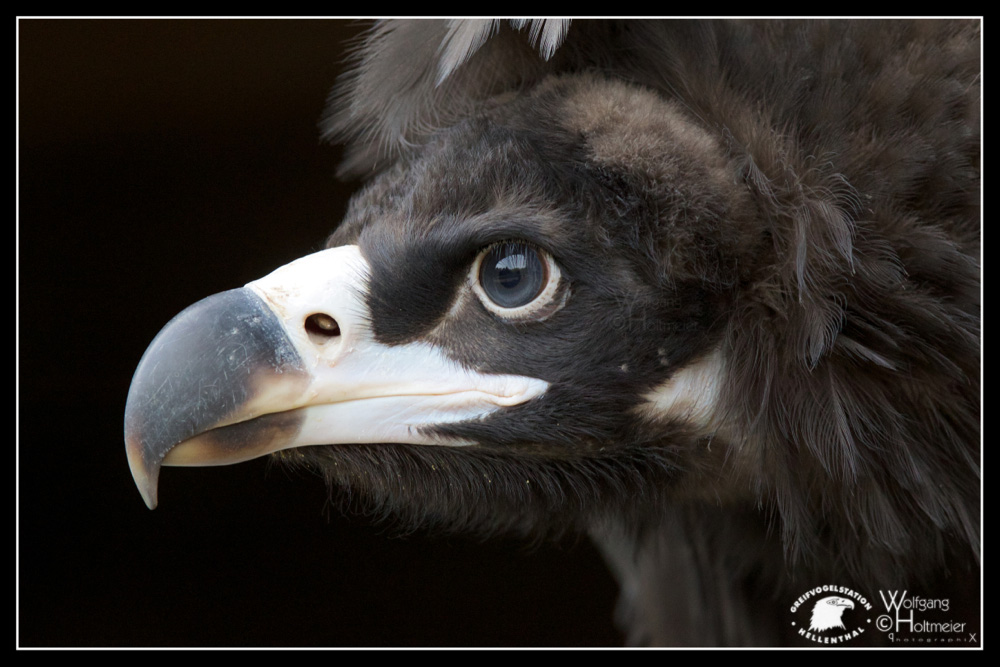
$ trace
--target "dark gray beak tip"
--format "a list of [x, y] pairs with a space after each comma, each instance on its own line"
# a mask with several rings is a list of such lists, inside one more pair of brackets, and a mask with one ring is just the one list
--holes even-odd
[[[157, 483], [160, 468], [173, 449], [239, 414], [256, 393], [255, 377], [258, 372], [285, 377], [306, 377], [301, 360], [277, 317], [254, 292], [245, 287], [210, 296], [188, 307], [169, 322], [150, 343], [134, 374], [126, 404], [124, 430], [128, 460], [136, 484], [150, 510], [157, 505]], [[203, 465], [216, 463], [208, 460]]]
[[126, 438], [126, 447], [129, 466], [135, 483], [147, 507], [151, 510], [156, 508], [158, 501], [158, 479], [160, 467], [159, 463], [150, 464], [144, 458], [141, 445], [134, 439]]

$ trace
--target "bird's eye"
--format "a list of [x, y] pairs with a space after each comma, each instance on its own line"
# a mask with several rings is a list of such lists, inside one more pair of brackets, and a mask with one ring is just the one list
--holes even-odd
[[508, 319], [539, 319], [552, 313], [562, 302], [558, 303], [556, 308], [551, 307], [560, 290], [560, 272], [558, 266], [549, 254], [524, 241], [507, 241], [491, 245], [482, 251], [474, 264], [471, 276], [473, 287], [483, 304], [491, 311]]
[[547, 267], [536, 249], [522, 243], [504, 243], [493, 246], [485, 255], [479, 269], [479, 282], [488, 298], [501, 308], [510, 309], [527, 305], [537, 298], [547, 283]]

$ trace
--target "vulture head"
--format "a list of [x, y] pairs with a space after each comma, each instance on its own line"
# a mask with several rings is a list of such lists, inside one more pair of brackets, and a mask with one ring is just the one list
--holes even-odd
[[227, 464], [265, 455], [319, 472], [344, 501], [407, 524], [491, 533], [553, 534], [585, 530], [599, 544], [622, 586], [621, 620], [632, 643], [722, 645], [795, 643], [787, 605], [809, 587], [833, 582], [862, 590], [947, 585], [977, 577], [980, 539], [979, 412], [979, 27], [977, 22], [931, 21], [542, 21], [390, 21], [377, 24], [357, 48], [354, 68], [336, 87], [323, 131], [350, 146], [342, 172], [366, 179], [324, 248], [247, 285], [204, 299], [180, 313], [154, 339], [135, 372], [124, 419], [128, 461], [146, 504], [155, 507], [160, 466]]

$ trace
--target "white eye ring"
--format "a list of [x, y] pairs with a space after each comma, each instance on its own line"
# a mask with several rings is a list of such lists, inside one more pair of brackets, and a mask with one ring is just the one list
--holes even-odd
[[[533, 245], [523, 241], [505, 241], [488, 245], [477, 256], [471, 267], [468, 278], [471, 288], [487, 310], [506, 320], [527, 321], [535, 321], [545, 319], [565, 305], [570, 290], [563, 280], [559, 266], [549, 253]], [[522, 250], [534, 252], [543, 264], [544, 271], [543, 284], [535, 296], [527, 303], [513, 307], [504, 307], [488, 294], [482, 283], [483, 264], [485, 259], [490, 257], [500, 248], [509, 249], [512, 257], [517, 257], [517, 250]]]

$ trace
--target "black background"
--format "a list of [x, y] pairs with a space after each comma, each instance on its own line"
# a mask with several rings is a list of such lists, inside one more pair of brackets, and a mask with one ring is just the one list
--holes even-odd
[[122, 435], [123, 410], [131, 375], [151, 338], [174, 314], [200, 298], [246, 283], [301, 255], [318, 250], [341, 216], [355, 183], [338, 183], [333, 175], [341, 151], [320, 142], [317, 122], [344, 58], [344, 42], [361, 28], [355, 22], [287, 20], [25, 20], [19, 20], [19, 165], [17, 245], [18, 348], [17, 495], [18, 500], [18, 646], [615, 646], [623, 641], [612, 622], [616, 586], [587, 540], [534, 546], [514, 540], [477, 541], [419, 534], [401, 537], [328, 507], [323, 481], [256, 461], [222, 468], [166, 468], [161, 475], [159, 509], [147, 511], [130, 477]]

